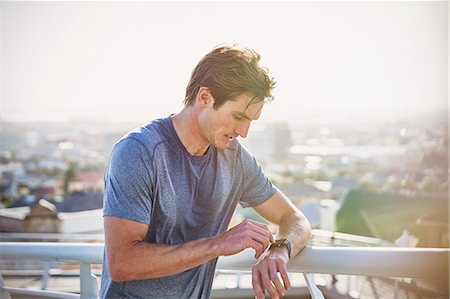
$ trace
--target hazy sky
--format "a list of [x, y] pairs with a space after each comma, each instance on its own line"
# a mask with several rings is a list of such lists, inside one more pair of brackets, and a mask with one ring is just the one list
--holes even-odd
[[352, 120], [358, 118], [393, 119], [421, 112], [447, 108], [448, 78], [448, 5], [446, 1], [423, 2], [185, 2], [21, 2], [1, 1], [1, 120], [54, 120], [71, 119], [130, 120], [143, 121], [179, 111], [190, 74], [200, 58], [218, 44], [226, 42], [254, 48], [263, 56], [262, 62], [276, 79], [275, 101], [265, 108], [261, 119], [298, 121], [316, 119], [328, 120], [333, 119]]

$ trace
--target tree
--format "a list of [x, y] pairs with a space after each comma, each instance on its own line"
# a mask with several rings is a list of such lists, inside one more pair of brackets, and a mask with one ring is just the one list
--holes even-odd
[[74, 181], [76, 179], [76, 175], [77, 169], [78, 168], [76, 163], [71, 162], [69, 165], [68, 169], [65, 171], [64, 176], [64, 184], [63, 188], [64, 190], [64, 194], [67, 194], [70, 182]]

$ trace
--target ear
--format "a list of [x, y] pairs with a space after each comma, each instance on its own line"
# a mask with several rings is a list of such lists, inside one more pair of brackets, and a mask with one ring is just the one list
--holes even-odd
[[213, 105], [214, 101], [214, 100], [209, 89], [205, 87], [200, 87], [196, 97], [196, 104], [197, 102], [200, 106], [201, 107], [206, 107], [212, 103]]

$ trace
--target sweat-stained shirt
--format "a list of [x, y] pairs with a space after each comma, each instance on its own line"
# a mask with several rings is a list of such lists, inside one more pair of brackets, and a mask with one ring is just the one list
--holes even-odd
[[[170, 116], [152, 122], [129, 133], [116, 144], [111, 154], [105, 173], [104, 216], [113, 216], [143, 223], [149, 225], [144, 242], [174, 245], [206, 237], [214, 236], [227, 230], [232, 215], [238, 203], [245, 207], [257, 206], [270, 198], [276, 191], [253, 156], [235, 139], [224, 149], [220, 150], [211, 145], [203, 156], [192, 156], [182, 144], [173, 126]], [[118, 282], [111, 281], [106, 260], [104, 256], [100, 298], [209, 298], [213, 281], [217, 258], [199, 266], [173, 275], [152, 279]]]

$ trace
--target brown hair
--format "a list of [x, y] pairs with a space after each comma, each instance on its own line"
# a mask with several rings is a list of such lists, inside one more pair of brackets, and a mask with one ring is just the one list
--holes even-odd
[[188, 85], [186, 91], [184, 102], [186, 106], [193, 104], [200, 87], [205, 87], [209, 89], [215, 101], [214, 108], [217, 109], [227, 101], [233, 100], [240, 95], [245, 94], [249, 94], [254, 97], [251, 102], [269, 101], [274, 100], [271, 91], [274, 87], [275, 83], [274, 79], [268, 77], [268, 68], [259, 67], [260, 55], [253, 50], [245, 48], [240, 48], [236, 46], [220, 46], [215, 48], [209, 53], [202, 58], [193, 71]]

